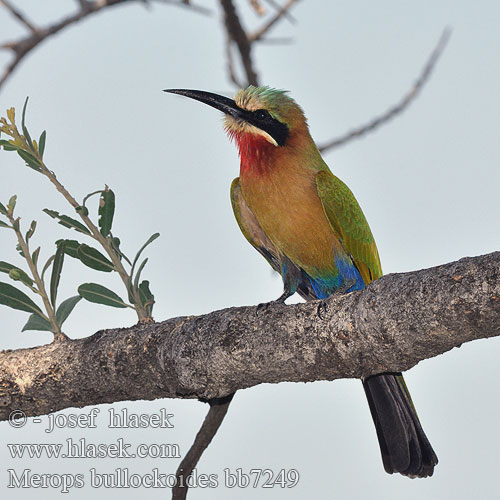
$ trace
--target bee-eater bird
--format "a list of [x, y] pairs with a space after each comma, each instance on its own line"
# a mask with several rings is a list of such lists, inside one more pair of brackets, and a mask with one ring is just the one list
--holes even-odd
[[[285, 291], [278, 300], [282, 302], [297, 291], [306, 300], [323, 299], [334, 293], [345, 293], [362, 290], [372, 281], [380, 277], [382, 273], [377, 247], [364, 214], [350, 189], [329, 170], [312, 138], [302, 109], [284, 90], [251, 86], [237, 93], [234, 100], [205, 91], [180, 89], [165, 90], [200, 101], [225, 113], [225, 128], [230, 138], [235, 140], [240, 154], [240, 177], [233, 180], [231, 188], [231, 202], [238, 225], [246, 238], [282, 277]], [[362, 380], [378, 438], [385, 470], [389, 473], [397, 472], [410, 477], [426, 477], [432, 475], [438, 460], [423, 430], [401, 373], [385, 373], [368, 377]]]

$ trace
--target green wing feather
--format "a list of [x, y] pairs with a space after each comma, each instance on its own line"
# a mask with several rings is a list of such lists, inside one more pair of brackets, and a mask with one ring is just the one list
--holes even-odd
[[346, 185], [329, 171], [323, 170], [316, 175], [316, 183], [318, 194], [322, 203], [325, 214], [329, 221], [333, 231], [337, 234], [345, 250], [351, 257], [366, 284], [383, 275], [377, 248], [367, 221], [354, 195]]
[[255, 248], [264, 256], [271, 266], [276, 272], [280, 273], [281, 269], [279, 254], [276, 248], [263, 231], [254, 215], [244, 199], [240, 188], [239, 177], [233, 180], [231, 187], [231, 201], [234, 214], [241, 231], [251, 245]]

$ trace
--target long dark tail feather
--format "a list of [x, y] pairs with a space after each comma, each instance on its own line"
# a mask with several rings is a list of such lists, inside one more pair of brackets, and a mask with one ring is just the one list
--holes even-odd
[[379, 441], [385, 471], [391, 474], [397, 472], [409, 477], [431, 477], [438, 462], [437, 456], [423, 430], [401, 373], [387, 373], [369, 377], [363, 380], [363, 384]]

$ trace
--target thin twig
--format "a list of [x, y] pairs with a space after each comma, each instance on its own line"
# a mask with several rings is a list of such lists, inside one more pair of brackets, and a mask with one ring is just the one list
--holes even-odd
[[[13, 41], [6, 42], [0, 45], [0, 49], [10, 50], [14, 53], [14, 57], [11, 62], [7, 65], [0, 79], [0, 88], [12, 74], [19, 64], [28, 53], [49, 37], [69, 26], [91, 15], [101, 11], [107, 8], [122, 4], [136, 2], [141, 0], [84, 0], [78, 2], [80, 6], [80, 10], [44, 28], [34, 28], [30, 22], [32, 35]], [[190, 3], [188, 4], [182, 1], [166, 0], [154, 0], [158, 3], [163, 3], [177, 6], [190, 8], [192, 10], [206, 15], [210, 11], [203, 7], [196, 6]], [[12, 6], [5, 0], [0, 0], [0, 3], [10, 10], [24, 25], [28, 26], [26, 18], [16, 10], [18, 15], [14, 14]]]
[[0, 0], [0, 4], [2, 4], [16, 19], [33, 33], [37, 33], [37, 28], [28, 20], [24, 14], [23, 14], [7, 0]]
[[185, 500], [188, 490], [188, 480], [199, 460], [217, 432], [227, 412], [229, 406], [234, 395], [234, 393], [223, 398], [219, 398], [209, 401], [210, 409], [206, 416], [202, 425], [196, 436], [195, 441], [181, 462], [176, 473], [176, 481], [175, 485], [172, 489], [172, 500]]
[[354, 139], [359, 138], [371, 132], [403, 112], [413, 102], [429, 79], [432, 72], [439, 58], [443, 52], [451, 34], [450, 28], [445, 28], [437, 44], [432, 52], [419, 76], [412, 87], [402, 98], [398, 103], [390, 108], [384, 113], [376, 117], [366, 124], [356, 128], [339, 137], [319, 146], [319, 151], [324, 152], [330, 149], [336, 148], [349, 142]]
[[[280, 10], [281, 9], [281, 5], [279, 5], [276, 1], [272, 0], [265, 0], [268, 4], [276, 10]], [[287, 12], [284, 12], [283, 17], [285, 17], [290, 21], [288, 22], [295, 23], [296, 21], [296, 19], [291, 15], [289, 11], [285, 11]]]
[[260, 0], [249, 0], [250, 5], [256, 13], [257, 15], [261, 16], [265, 14], [265, 9], [261, 3]]
[[224, 23], [229, 38], [235, 43], [238, 48], [243, 66], [245, 71], [247, 81], [247, 85], [258, 85], [258, 77], [253, 65], [251, 54], [251, 50], [252, 46], [248, 38], [246, 33], [241, 24], [232, 1], [233, 0], [220, 0], [220, 2], [224, 12]]
[[271, 18], [259, 29], [252, 34], [247, 37], [250, 43], [261, 40], [264, 35], [283, 17], [285, 17], [289, 10], [298, 0], [289, 0], [286, 4], [279, 8], [279, 9], [272, 18]]

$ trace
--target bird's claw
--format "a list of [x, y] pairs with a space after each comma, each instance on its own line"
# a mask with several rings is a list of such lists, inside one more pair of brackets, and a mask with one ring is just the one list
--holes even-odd
[[327, 313], [328, 309], [326, 302], [322, 301], [318, 304], [317, 309], [317, 314], [319, 318], [322, 320], [326, 318], [322, 315]]
[[[343, 281], [342, 285], [331, 295], [343, 295], [347, 294], [349, 289], [353, 287], [357, 282], [353, 279]], [[326, 302], [322, 300], [317, 307], [317, 314], [320, 319], [324, 319], [326, 318], [322, 315], [327, 313], [328, 307]]]
[[274, 303], [274, 301], [270, 301], [272, 302], [266, 302], [258, 304], [256, 308], [256, 315], [260, 314], [261, 312], [265, 312], [270, 306], [270, 305]]
[[277, 299], [271, 301], [258, 304], [256, 308], [256, 312], [257, 316], [261, 311], [267, 311], [269, 307], [270, 307], [276, 304], [285, 304], [285, 300], [291, 295], [289, 293], [285, 292]]

